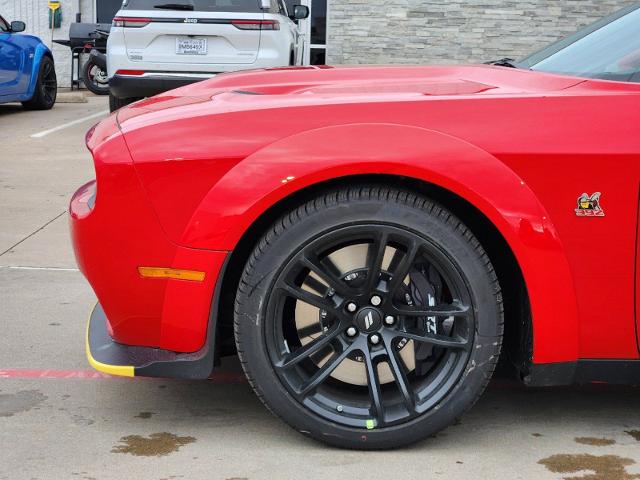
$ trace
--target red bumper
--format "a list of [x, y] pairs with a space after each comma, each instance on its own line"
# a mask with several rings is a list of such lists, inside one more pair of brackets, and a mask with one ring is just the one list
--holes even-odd
[[[90, 145], [94, 156], [97, 180], [82, 186], [72, 197], [70, 205], [70, 228], [77, 264], [93, 288], [106, 314], [108, 331], [116, 342], [130, 345], [152, 347], [179, 352], [194, 352], [204, 347], [216, 282], [227, 253], [181, 247], [171, 242], [163, 231], [140, 183], [122, 135], [111, 130], [97, 145]], [[138, 267], [157, 267], [204, 272], [204, 279], [200, 281], [141, 277]]]

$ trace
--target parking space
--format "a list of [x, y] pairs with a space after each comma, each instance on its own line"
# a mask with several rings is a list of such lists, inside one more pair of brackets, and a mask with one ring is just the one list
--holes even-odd
[[106, 99], [90, 96], [87, 103], [60, 103], [50, 112], [28, 112], [15, 105], [0, 105], [0, 399], [0, 479], [222, 479], [406, 478], [603, 479], [620, 480], [640, 478], [640, 389], [601, 386], [529, 390], [514, 383], [496, 380], [482, 399], [460, 422], [437, 436], [405, 450], [383, 452], [342, 451], [320, 445], [289, 429], [262, 406], [240, 375], [237, 364], [231, 358], [210, 381], [196, 382], [150, 379], [117, 379], [90, 371], [84, 352], [85, 321], [96, 297], [77, 270], [67, 232], [66, 207], [76, 187], [93, 178], [93, 164], [83, 141], [87, 129], [107, 112]]

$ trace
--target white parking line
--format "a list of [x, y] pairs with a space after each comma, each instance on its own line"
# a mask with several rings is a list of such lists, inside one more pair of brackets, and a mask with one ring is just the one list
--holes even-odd
[[52, 271], [73, 272], [79, 272], [79, 269], [75, 268], [50, 267], [45, 267], [23, 266], [0, 266], [0, 269], [26, 270]]
[[65, 123], [53, 128], [46, 130], [30, 135], [30, 138], [41, 138], [47, 135], [87, 121], [95, 118], [103, 116], [109, 113], [109, 110], [104, 110], [94, 114], [74, 120], [70, 122]]

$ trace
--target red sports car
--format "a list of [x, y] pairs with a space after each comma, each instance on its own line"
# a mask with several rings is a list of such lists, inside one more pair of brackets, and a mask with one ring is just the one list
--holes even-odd
[[632, 6], [520, 62], [504, 59], [489, 65], [429, 67], [285, 68], [224, 75], [136, 103], [108, 117], [86, 135], [95, 163], [96, 179], [80, 188], [70, 201], [71, 228], [78, 264], [100, 299], [87, 328], [87, 355], [94, 368], [111, 374], [207, 379], [220, 357], [237, 353], [256, 393], [270, 409], [301, 433], [340, 447], [381, 449], [407, 444], [441, 430], [470, 408], [482, 393], [502, 355], [528, 385], [541, 386], [588, 382], [640, 383], [638, 339], [638, 233], [640, 161], [640, 83], [640, 5]]

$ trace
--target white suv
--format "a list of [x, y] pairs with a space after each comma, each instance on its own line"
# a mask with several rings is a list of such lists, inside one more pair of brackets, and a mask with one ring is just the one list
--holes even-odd
[[107, 62], [110, 91], [110, 106], [112, 111], [135, 100], [208, 78], [218, 73], [248, 69], [294, 65], [300, 65], [303, 57], [304, 41], [296, 22], [309, 16], [309, 8], [297, 4], [289, 14], [284, 0], [124, 0], [121, 8], [114, 18], [107, 45]]

